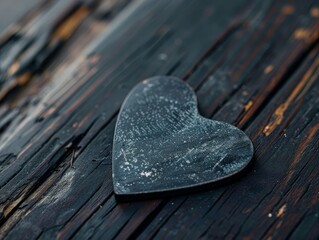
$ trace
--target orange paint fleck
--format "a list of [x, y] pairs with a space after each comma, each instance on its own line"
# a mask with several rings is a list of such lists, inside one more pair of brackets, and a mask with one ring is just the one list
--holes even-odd
[[313, 7], [312, 9], [311, 7], [310, 14], [313, 18], [314, 17], [319, 17], [319, 8], [317, 7]]
[[299, 28], [295, 30], [293, 34], [294, 38], [300, 40], [304, 40], [308, 39], [310, 35], [310, 31], [306, 29], [302, 28]]
[[273, 69], [274, 68], [273, 65], [271, 65], [267, 66], [264, 70], [264, 74], [269, 74]]
[[286, 211], [287, 207], [285, 203], [278, 211], [277, 216], [278, 217], [282, 217]]
[[50, 115], [56, 111], [56, 107], [52, 106], [54, 107], [49, 108], [46, 112], [43, 113], [42, 117], [45, 118], [49, 117]]
[[285, 5], [282, 9], [282, 13], [286, 15], [288, 15], [293, 14], [295, 10], [293, 6], [291, 5]]
[[89, 13], [89, 9], [85, 7], [80, 7], [77, 11], [63, 22], [62, 23], [57, 29], [54, 33], [53, 36], [52, 41], [55, 41], [60, 39], [65, 40], [69, 38], [74, 31]]
[[249, 110], [253, 104], [253, 102], [251, 99], [244, 107], [245, 111]]
[[20, 64], [16, 62], [14, 63], [9, 67], [7, 72], [9, 73], [7, 74], [12, 76], [19, 68], [20, 66]]
[[24, 85], [29, 82], [32, 76], [33, 75], [29, 72], [25, 73], [18, 77], [17, 78], [16, 80], [17, 84], [21, 86]]

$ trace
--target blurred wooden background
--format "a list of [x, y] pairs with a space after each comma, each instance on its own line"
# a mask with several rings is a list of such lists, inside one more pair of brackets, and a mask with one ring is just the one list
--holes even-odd
[[[113, 239], [137, 238], [218, 239], [318, 239], [319, 235], [319, 52], [319, 2], [312, 0], [267, 0], [263, 1], [243, 0], [201, 0], [54, 0], [1, 0], [0, 8], [0, 238], [15, 239]], [[206, 117], [235, 124], [246, 132], [253, 140], [256, 150], [254, 163], [245, 175], [227, 185], [203, 192], [178, 197], [128, 203], [117, 203], [112, 192], [111, 161], [112, 138], [117, 114], [125, 95], [139, 82], [154, 75], [174, 75], [187, 81], [196, 91], [201, 114]]]

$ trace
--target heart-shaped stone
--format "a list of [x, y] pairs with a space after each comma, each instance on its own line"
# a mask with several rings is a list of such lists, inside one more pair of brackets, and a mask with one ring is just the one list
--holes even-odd
[[196, 95], [189, 85], [179, 79], [171, 77], [153, 77], [138, 84], [129, 94], [123, 104], [117, 120], [114, 138], [112, 162], [113, 166], [113, 179], [114, 191], [117, 197], [141, 196], [143, 194], [159, 194], [178, 190], [191, 189], [219, 181], [238, 173], [246, 167], [253, 157], [253, 146], [251, 141], [241, 130], [229, 124], [204, 118], [198, 112]]

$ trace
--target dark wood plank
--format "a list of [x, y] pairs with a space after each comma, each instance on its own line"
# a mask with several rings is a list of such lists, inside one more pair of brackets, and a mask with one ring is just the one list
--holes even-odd
[[31, 0], [27, 2], [26, 1], [16, 0], [2, 0], [1, 2], [0, 15], [0, 34], [4, 34], [4, 33], [7, 29], [9, 27], [15, 23], [19, 20], [20, 20], [33, 8], [38, 4], [39, 4], [41, 0]]
[[[69, 39], [83, 22], [98, 8], [96, 14], [103, 15], [103, 11], [106, 14], [105, 19], [112, 19], [113, 15], [126, 5], [129, 0], [125, 0], [118, 2], [111, 0], [106, 1], [99, 7], [100, 0], [60, 0], [58, 1], [44, 2], [36, 8], [16, 26], [4, 36], [0, 42], [0, 69], [1, 73], [0, 80], [0, 101], [3, 101], [12, 91], [20, 88], [28, 83], [32, 79], [33, 75], [43, 70], [47, 63], [61, 48]], [[108, 3], [109, 9], [102, 7]]]
[[[313, 181], [317, 170], [315, 166], [318, 154], [318, 138], [318, 107], [316, 106], [318, 89], [318, 48], [316, 48], [298, 71], [288, 81], [283, 88], [279, 91], [253, 123], [248, 127], [246, 131], [254, 141], [256, 148], [256, 160], [251, 173], [227, 187], [185, 198], [170, 200], [151, 224], [142, 233], [141, 238], [152, 235], [159, 237], [171, 237], [176, 235], [182, 238], [186, 237], [225, 238], [261, 238], [278, 237], [282, 238], [293, 236], [297, 227], [302, 224], [305, 219], [312, 219], [311, 231], [301, 234], [311, 239], [319, 234], [315, 225], [316, 213], [318, 209], [317, 198]], [[272, 116], [276, 114], [283, 104], [287, 104], [287, 98], [290, 103], [285, 112], [285, 119], [268, 137], [264, 134], [272, 120]], [[195, 219], [201, 219], [202, 224], [198, 225]], [[309, 112], [306, 118], [303, 111]], [[302, 95], [309, 96], [303, 100]]]
[[[310, 238], [318, 238], [318, 202], [316, 185], [318, 181], [316, 163], [318, 151], [318, 18], [315, 13], [317, 8], [315, 1], [265, 1], [252, 4], [252, 1], [177, 1], [137, 1], [125, 9], [104, 34], [71, 64], [72, 57], [63, 64], [52, 64], [48, 69], [61, 71], [49, 75], [48, 90], [44, 87], [36, 86], [36, 99], [30, 103], [23, 101], [15, 108], [1, 107], [0, 171], [0, 208], [2, 213], [0, 235], [13, 239], [24, 236], [27, 230], [29, 238], [106, 238], [147, 237], [210, 238], [242, 238], [295, 237], [306, 236]], [[111, 151], [113, 131], [117, 112], [125, 96], [136, 83], [155, 74], [171, 74], [184, 78], [196, 89], [201, 113], [205, 116], [237, 124], [251, 136], [256, 146], [256, 159], [251, 171], [241, 178], [228, 185], [197, 194], [169, 199], [119, 204], [115, 200], [112, 192], [111, 171]], [[20, 99], [33, 99], [28, 93]]]

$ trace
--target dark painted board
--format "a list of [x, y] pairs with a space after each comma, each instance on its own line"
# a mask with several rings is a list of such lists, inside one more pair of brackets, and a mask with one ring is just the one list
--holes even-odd
[[[62, 52], [39, 78], [35, 77], [28, 87], [2, 103], [0, 107], [0, 202], [1, 222], [0, 235], [13, 239], [25, 236], [26, 230], [30, 238], [45, 238], [49, 237], [87, 239], [139, 237], [143, 239], [153, 236], [159, 238], [175, 237], [180, 238], [249, 238], [288, 237], [313, 239], [318, 238], [318, 121], [318, 23], [319, 7], [315, 1], [207, 1], [135, 1], [126, 7], [110, 25], [89, 33], [90, 37], [100, 35], [99, 39], [87, 38], [91, 43], [88, 50], [80, 51], [83, 42], [70, 39], [76, 46], [65, 46], [69, 51]], [[201, 115], [235, 124], [244, 130], [252, 139], [256, 148], [254, 164], [246, 174], [226, 185], [203, 192], [174, 198], [118, 204], [114, 197], [111, 177], [111, 147], [117, 113], [127, 93], [140, 81], [151, 76], [170, 74], [185, 79], [196, 91]], [[84, 37], [89, 26], [98, 26], [101, 22], [87, 20], [74, 37]], [[40, 79], [46, 80], [44, 86], [36, 83]]]

